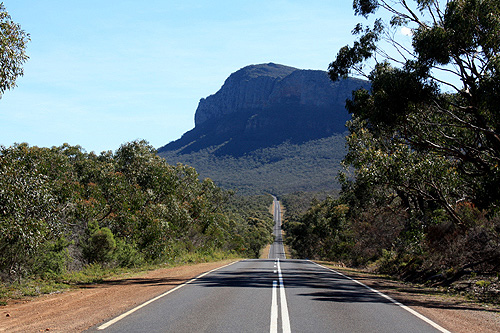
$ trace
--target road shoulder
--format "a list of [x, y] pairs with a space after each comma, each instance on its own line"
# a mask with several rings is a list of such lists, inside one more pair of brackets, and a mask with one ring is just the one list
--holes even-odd
[[452, 332], [500, 332], [500, 306], [488, 305], [481, 304], [467, 299], [461, 296], [454, 296], [445, 294], [433, 289], [392, 280], [378, 275], [366, 273], [358, 270], [349, 269], [337, 266], [331, 263], [317, 261], [322, 265], [329, 267], [353, 278], [363, 283], [372, 288], [377, 290], [410, 307], [448, 330]]
[[207, 271], [226, 265], [235, 260], [227, 260], [211, 263], [206, 263], [154, 270], [130, 277], [111, 279], [99, 284], [88, 285], [77, 289], [58, 294], [44, 295], [33, 299], [16, 302], [0, 308], [0, 332], [32, 332], [45, 331], [68, 332], [80, 332], [94, 325], [116, 316], [189, 280]]

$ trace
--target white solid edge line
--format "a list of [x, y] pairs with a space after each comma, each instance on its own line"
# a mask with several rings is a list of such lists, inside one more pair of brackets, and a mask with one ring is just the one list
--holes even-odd
[[145, 302], [138, 306], [126, 312], [103, 324], [96, 329], [98, 330], [103, 330], [126, 317], [131, 314], [142, 308], [163, 297], [203, 277], [210, 273], [215, 271], [229, 266], [239, 261], [235, 261], [226, 265], [213, 269], [202, 274], [173, 288], [162, 294], [150, 300]]
[[329, 270], [350, 280], [381, 296], [402, 308], [403, 309], [409, 312], [420, 319], [424, 321], [441, 332], [446, 333], [452, 333], [438, 324], [414, 310], [387, 295], [386, 295], [379, 291], [370, 287], [363, 283], [335, 270], [322, 265], [310, 260], [309, 261], [325, 269]]

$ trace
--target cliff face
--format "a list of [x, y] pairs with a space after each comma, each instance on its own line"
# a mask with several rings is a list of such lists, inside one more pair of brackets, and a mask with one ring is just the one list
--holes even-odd
[[241, 156], [257, 149], [268, 147], [285, 142], [298, 143], [330, 136], [345, 131], [345, 122], [350, 118], [345, 108], [345, 100], [351, 97], [352, 91], [362, 87], [367, 88], [368, 82], [360, 80], [348, 79], [333, 83], [324, 71], [298, 69], [271, 63], [267, 64], [247, 66], [230, 75], [218, 92], [200, 101], [195, 116], [195, 128], [184, 134], [182, 138], [159, 149], [160, 156], [162, 151], [177, 151], [181, 154], [189, 153], [211, 147], [213, 154]]
[[221, 88], [217, 93], [206, 98], [201, 99], [195, 114], [195, 126], [198, 126], [209, 119], [218, 118], [231, 113], [246, 111], [261, 111], [269, 102], [269, 98], [271, 94], [275, 89], [276, 84], [298, 69], [294, 68], [270, 63], [271, 64], [255, 65], [246, 67], [230, 75]]

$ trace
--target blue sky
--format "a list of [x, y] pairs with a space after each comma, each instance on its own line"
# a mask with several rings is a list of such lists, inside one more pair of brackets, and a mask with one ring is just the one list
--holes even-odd
[[32, 37], [27, 50], [30, 59], [25, 65], [25, 75], [18, 80], [18, 87], [5, 93], [0, 102], [0, 144], [6, 146], [22, 142], [41, 147], [58, 146], [66, 142], [72, 145], [80, 145], [87, 151], [115, 150], [123, 143], [137, 139], [145, 139], [157, 148], [179, 138], [185, 132], [194, 127], [194, 115], [199, 99], [215, 93], [231, 73], [247, 65], [273, 62], [304, 69], [327, 69], [340, 47], [353, 42], [350, 32], [360, 18], [353, 15], [351, 0], [260, 0], [206, 1], [202, 0], [164, 1], [93, 0], [83, 1], [53, 0], [4, 0], [4, 5], [12, 17]]

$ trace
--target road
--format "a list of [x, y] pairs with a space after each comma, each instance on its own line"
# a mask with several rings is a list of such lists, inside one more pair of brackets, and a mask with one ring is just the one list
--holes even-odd
[[282, 229], [281, 208], [280, 203], [275, 196], [273, 198], [274, 202], [273, 207], [274, 205], [274, 210], [273, 215], [275, 224], [273, 229], [273, 233], [275, 240], [271, 245], [268, 256], [269, 259], [286, 259], [282, 235]]
[[348, 277], [308, 260], [297, 260], [285, 259], [281, 234], [281, 223], [279, 203], [275, 203], [275, 239], [269, 259], [242, 260], [203, 275], [162, 295], [145, 305], [109, 322], [100, 324], [88, 331], [123, 332], [290, 332], [447, 332], [438, 326], [384, 295]]

